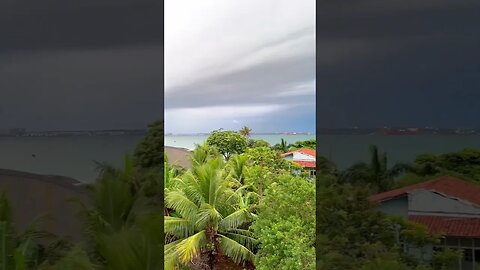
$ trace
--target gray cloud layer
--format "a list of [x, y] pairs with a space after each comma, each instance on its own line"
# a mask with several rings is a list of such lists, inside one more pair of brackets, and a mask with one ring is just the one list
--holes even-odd
[[25, 127], [31, 129], [78, 129], [143, 128], [148, 123], [160, 118], [163, 112], [161, 101], [163, 94], [161, 90], [163, 82], [162, 73], [162, 19], [161, 15], [163, 2], [145, 0], [87, 1], [63, 1], [57, 0], [35, 1], [10, 1], [0, 2], [0, 33], [2, 37], [0, 44], [0, 129], [15, 127]]
[[480, 35], [479, 20], [480, 4], [476, 1], [463, 0], [459, 1], [380, 1], [376, 0], [358, 1], [331, 1], [323, 4], [317, 17], [317, 68], [318, 74], [317, 107], [319, 118], [316, 124], [323, 127], [366, 126], [414, 126], [433, 125], [442, 127], [471, 126], [478, 126], [479, 105], [480, 93], [478, 89], [480, 83], [478, 63], [480, 59]]
[[5, 52], [23, 50], [31, 51], [48, 50], [113, 48], [124, 45], [132, 46], [139, 45], [158, 45], [161, 41], [161, 30], [162, 26], [161, 13], [163, 9], [162, 1], [142, 0], [117, 0], [95, 1], [91, 0], [77, 1], [47, 0], [42, 1], [20, 0], [8, 0], [0, 2], [0, 33], [2, 33], [2, 41], [0, 45], [0, 52]]
[[[257, 132], [291, 130], [314, 131], [315, 91], [315, 50], [314, 1], [306, 0], [297, 2], [285, 1], [266, 1], [254, 6], [252, 1], [224, 1], [221, 5], [209, 6], [215, 1], [207, 1], [195, 4], [189, 11], [186, 6], [178, 5], [167, 6], [166, 12], [172, 11], [172, 17], [166, 19], [166, 86], [165, 99], [167, 132], [205, 132], [217, 128], [235, 129], [245, 125], [252, 127]], [[169, 31], [168, 24], [182, 23], [176, 20], [175, 14], [196, 19], [202, 18], [201, 26], [184, 27], [176, 27]], [[239, 16], [248, 12], [248, 16]], [[202, 15], [196, 10], [202, 10]]]

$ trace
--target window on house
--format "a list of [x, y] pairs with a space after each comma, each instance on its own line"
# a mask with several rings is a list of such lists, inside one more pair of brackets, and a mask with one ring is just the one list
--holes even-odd
[[460, 246], [465, 247], [469, 247], [473, 246], [473, 239], [467, 238], [461, 238], [460, 241]]
[[459, 239], [457, 238], [446, 238], [446, 242], [445, 242], [447, 246], [458, 246], [459, 242]]
[[475, 247], [479, 247], [480, 249], [480, 239], [474, 239], [474, 243]]
[[463, 249], [463, 255], [464, 253], [463, 259], [464, 261], [468, 261], [469, 262], [473, 261], [473, 250], [471, 249]]
[[475, 257], [475, 261], [476, 263], [480, 263], [480, 249], [475, 249], [474, 252]]

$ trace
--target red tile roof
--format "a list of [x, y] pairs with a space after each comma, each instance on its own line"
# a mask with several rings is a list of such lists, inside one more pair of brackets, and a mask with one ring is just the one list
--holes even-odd
[[480, 185], [462, 180], [454, 177], [447, 176], [401, 188], [392, 190], [378, 194], [369, 197], [369, 199], [376, 202], [380, 202], [389, 200], [404, 196], [413, 191], [421, 189], [434, 191], [459, 199], [467, 201], [480, 206]]
[[316, 168], [316, 161], [292, 161], [295, 163], [299, 165], [304, 168]]
[[430, 233], [439, 234], [444, 236], [467, 237], [480, 237], [480, 218], [468, 218], [458, 217], [436, 216], [410, 215], [408, 220], [418, 223], [426, 225]]
[[308, 155], [316, 157], [316, 151], [308, 148], [300, 148], [302, 149], [298, 149], [290, 152], [288, 152], [280, 155], [283, 157], [293, 154], [294, 152], [298, 152]]

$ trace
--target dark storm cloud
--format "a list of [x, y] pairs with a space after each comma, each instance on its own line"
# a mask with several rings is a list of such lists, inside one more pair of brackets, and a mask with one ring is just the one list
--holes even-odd
[[142, 44], [156, 45], [161, 42], [163, 2], [146, 0], [117, 0], [97, 1], [89, 0], [83, 1], [79, 0], [75, 1], [49, 0], [42, 1], [20, 0], [9, 0], [0, 2], [0, 31], [1, 35], [0, 52], [5, 52], [21, 50], [35, 51], [42, 50], [50, 50], [110, 48], [124, 45], [128, 46]]
[[441, 127], [478, 126], [478, 115], [480, 115], [479, 67], [480, 53], [478, 49], [480, 45], [480, 6], [478, 2], [470, 1], [371, 1], [334, 1], [321, 5], [320, 12], [317, 16], [317, 95], [318, 125], [331, 127], [354, 126], [417, 126], [432, 125]]
[[9, 55], [13, 60], [0, 64], [0, 87], [2, 91], [2, 98], [0, 103], [5, 113], [0, 116], [3, 127], [11, 127], [20, 125], [35, 129], [139, 128], [156, 119], [161, 114], [161, 93], [158, 63], [161, 51], [156, 48], [137, 48], [133, 47], [113, 50], [49, 52], [15, 55]]
[[4, 1], [0, 3], [0, 34], [2, 38], [0, 45], [0, 109], [0, 129], [19, 127], [38, 130], [47, 129], [98, 129], [121, 128], [141, 128], [162, 116], [163, 55], [162, 32], [162, 3], [158, 1], [132, 1], [128, 0], [106, 1], [67, 1], [47, 0], [45, 1]]

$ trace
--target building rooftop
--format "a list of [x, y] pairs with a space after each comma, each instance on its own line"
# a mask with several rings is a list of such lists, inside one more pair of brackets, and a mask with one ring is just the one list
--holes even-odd
[[303, 148], [299, 149], [285, 153], [282, 154], [282, 157], [284, 157], [292, 154], [296, 152], [297, 152], [308, 155], [315, 157], [316, 157], [316, 151], [308, 148]]
[[295, 163], [304, 168], [308, 168], [313, 169], [311, 168], [316, 168], [316, 161], [292, 161]]
[[462, 180], [454, 177], [446, 176], [405, 187], [377, 194], [369, 197], [370, 200], [377, 202], [387, 201], [393, 199], [405, 196], [410, 193], [416, 190], [428, 190], [436, 192], [465, 201], [467, 201], [473, 204], [480, 206], [480, 185]]
[[480, 238], [480, 218], [453, 217], [443, 216], [410, 215], [409, 214], [408, 220], [425, 225], [430, 233], [434, 234], [438, 234], [446, 236], [457, 237], [463, 237]]

